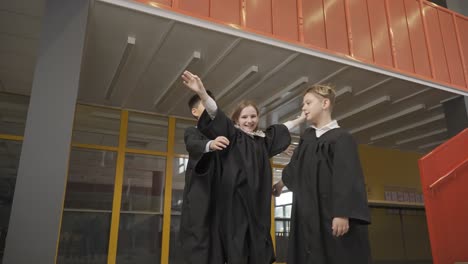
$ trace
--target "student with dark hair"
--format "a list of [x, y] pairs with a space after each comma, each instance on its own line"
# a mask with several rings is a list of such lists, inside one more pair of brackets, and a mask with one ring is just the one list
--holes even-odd
[[[218, 160], [216, 151], [226, 148], [229, 144], [229, 140], [225, 137], [217, 137], [213, 140], [209, 139], [201, 133], [197, 127], [190, 127], [185, 130], [184, 136], [184, 140], [189, 156], [185, 177], [185, 185], [183, 195], [183, 202], [180, 227], [180, 240], [184, 263], [196, 264], [203, 263], [214, 263], [217, 245], [212, 242], [210, 229], [215, 212], [214, 190], [216, 182], [216, 177]], [[188, 105], [193, 116], [198, 120], [203, 112], [204, 108], [199, 95], [195, 95], [190, 98]], [[213, 98], [210, 92], [208, 92], [209, 96]]]

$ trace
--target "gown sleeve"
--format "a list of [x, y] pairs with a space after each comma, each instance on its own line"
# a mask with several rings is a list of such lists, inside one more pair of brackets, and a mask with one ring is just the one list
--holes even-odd
[[368, 205], [363, 174], [357, 149], [357, 145], [352, 137], [349, 133], [345, 133], [338, 138], [335, 144], [333, 163], [332, 188], [333, 193], [332, 210], [333, 217], [347, 217], [351, 220], [353, 219], [365, 224], [370, 224], [370, 215]]
[[278, 125], [273, 125], [267, 128], [265, 132], [265, 142], [268, 153], [270, 158], [280, 153], [286, 149], [290, 145], [291, 141], [291, 137], [288, 128], [283, 124], [276, 124]]
[[293, 152], [293, 154], [290, 160], [290, 161], [283, 170], [282, 173], [282, 180], [285, 185], [288, 189], [289, 190], [293, 192], [297, 189], [296, 185], [297, 169], [298, 164], [297, 159], [298, 161], [299, 150], [301, 146], [301, 141], [298, 146]]
[[235, 127], [233, 122], [226, 116], [224, 112], [217, 108], [216, 116], [212, 119], [206, 111], [203, 112], [198, 121], [197, 127], [202, 133], [210, 139], [214, 139], [219, 136], [224, 136], [231, 141], [235, 137], [237, 130]]
[[187, 128], [184, 132], [184, 141], [186, 148], [186, 149], [189, 154], [194, 156], [199, 157], [205, 153], [205, 150], [207, 143], [211, 140], [207, 139], [203, 139], [200, 134], [195, 127], [189, 127], [191, 128]]

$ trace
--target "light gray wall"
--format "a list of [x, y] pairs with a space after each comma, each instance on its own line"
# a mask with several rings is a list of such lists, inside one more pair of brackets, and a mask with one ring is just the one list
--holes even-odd
[[468, 1], [466, 0], [446, 0], [447, 4], [447, 6], [449, 9], [461, 14], [465, 15], [463, 16], [468, 16]]
[[468, 97], [461, 96], [443, 103], [444, 113], [445, 113], [448, 132], [449, 137], [453, 137], [468, 127]]
[[89, 6], [89, 0], [46, 0], [39, 46], [25, 131], [10, 219], [3, 262], [5, 264], [55, 263], [56, 254], [67, 175], [73, 120], [76, 103]]

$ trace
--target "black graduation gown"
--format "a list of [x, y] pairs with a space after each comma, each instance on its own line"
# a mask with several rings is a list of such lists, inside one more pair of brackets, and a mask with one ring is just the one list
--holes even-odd
[[[284, 183], [293, 193], [293, 202], [291, 218], [291, 227], [288, 248], [288, 264], [303, 264], [307, 263], [320, 264], [363, 264], [370, 263], [370, 251], [367, 226], [370, 222], [370, 217], [363, 175], [355, 142], [350, 134], [341, 128], [332, 129], [317, 139], [314, 128], [307, 128], [301, 138], [300, 142], [292, 157], [290, 162], [283, 170], [282, 179]], [[338, 238], [332, 235], [332, 221], [333, 217], [348, 217], [350, 226], [348, 233]]]
[[213, 227], [218, 233], [218, 237], [222, 252], [222, 260], [230, 264], [246, 263], [253, 264], [265, 264], [274, 262], [274, 254], [270, 232], [271, 220], [272, 173], [269, 158], [285, 150], [289, 145], [291, 139], [287, 127], [283, 125], [275, 125], [268, 127], [265, 133], [265, 137], [252, 136], [235, 127], [233, 123], [219, 108], [213, 121], [205, 111], [199, 120], [198, 127], [208, 138], [214, 138], [218, 136], [226, 136], [230, 141], [229, 147], [219, 153], [222, 172], [219, 176], [220, 182], [217, 186], [216, 204], [217, 208], [216, 222]]
[[214, 209], [213, 189], [216, 183], [215, 178], [218, 161], [216, 152], [204, 153], [207, 144], [209, 139], [205, 136], [195, 127], [190, 127], [185, 130], [184, 137], [186, 148], [189, 154], [189, 158], [186, 170], [181, 218], [179, 239], [182, 250], [183, 260], [185, 264], [198, 264], [209, 263], [213, 253], [210, 227], [215, 214]]

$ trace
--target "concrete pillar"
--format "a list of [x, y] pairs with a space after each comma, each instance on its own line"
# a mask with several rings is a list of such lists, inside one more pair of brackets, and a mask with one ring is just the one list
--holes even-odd
[[55, 263], [67, 176], [73, 121], [78, 90], [81, 65], [85, 38], [89, 7], [89, 0], [46, 0], [41, 33], [26, 126], [10, 218], [3, 263], [10, 264]]

